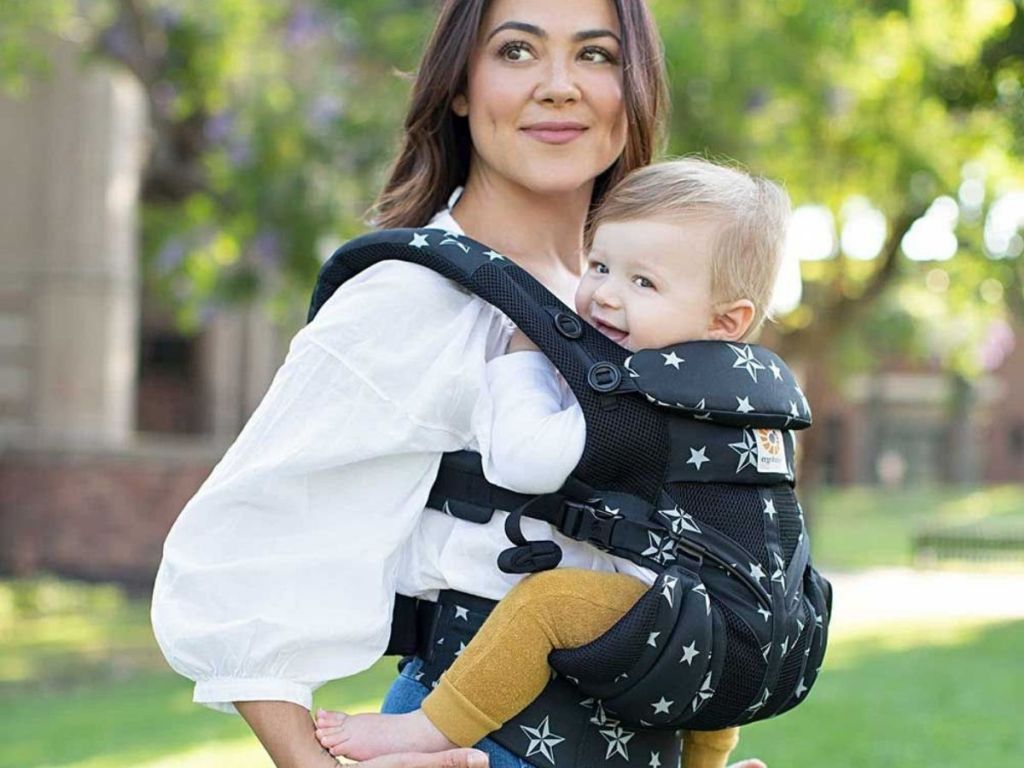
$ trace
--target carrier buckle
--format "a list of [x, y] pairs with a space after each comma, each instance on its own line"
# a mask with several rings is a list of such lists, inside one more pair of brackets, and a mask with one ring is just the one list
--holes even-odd
[[570, 501], [564, 502], [565, 512], [563, 531], [566, 535], [573, 539], [589, 543], [604, 549], [610, 549], [613, 530], [619, 518], [615, 514], [605, 512], [589, 505]]

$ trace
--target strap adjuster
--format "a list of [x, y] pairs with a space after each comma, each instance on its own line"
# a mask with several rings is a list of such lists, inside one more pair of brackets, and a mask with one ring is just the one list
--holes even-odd
[[563, 533], [573, 539], [589, 543], [604, 549], [610, 548], [613, 531], [619, 520], [618, 515], [605, 512], [590, 505], [566, 500], [564, 504], [565, 512], [564, 524], [562, 527]]

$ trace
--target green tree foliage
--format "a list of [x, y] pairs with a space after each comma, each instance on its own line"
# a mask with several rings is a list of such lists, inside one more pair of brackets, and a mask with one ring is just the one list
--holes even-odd
[[[772, 342], [790, 356], [828, 365], [840, 359], [859, 366], [889, 354], [918, 353], [969, 375], [983, 368], [979, 341], [1008, 310], [1024, 318], [1024, 260], [1018, 255], [1019, 235], [1002, 254], [985, 247], [985, 226], [991, 207], [1008, 189], [1024, 186], [1021, 170], [1024, 153], [1024, 6], [1016, 0], [649, 0], [661, 26], [674, 90], [670, 151], [732, 158], [757, 171], [785, 181], [796, 203], [824, 206], [842, 227], [856, 198], [884, 217], [886, 234], [876, 258], [853, 258], [837, 246], [827, 259], [803, 262], [803, 301], [772, 330]], [[154, 142], [144, 181], [146, 273], [194, 327], [218, 303], [264, 297], [283, 322], [297, 322], [321, 256], [366, 226], [363, 219], [397, 143], [409, 80], [433, 17], [434, 4], [425, 0], [96, 0], [29, 3], [0, 1], [0, 83], [19, 91], [44, 61], [35, 42], [42, 31], [82, 40], [95, 56], [115, 61], [136, 76], [149, 102]], [[957, 201], [955, 258], [941, 262], [908, 260], [900, 245], [927, 210], [941, 216], [944, 196]]]

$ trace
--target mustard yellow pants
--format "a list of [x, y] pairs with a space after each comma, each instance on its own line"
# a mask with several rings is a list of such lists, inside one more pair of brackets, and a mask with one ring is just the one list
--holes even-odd
[[[532, 575], [518, 584], [501, 600], [470, 644], [447, 671], [421, 706], [428, 719], [451, 741], [460, 746], [471, 746], [522, 710], [540, 694], [549, 681], [551, 672], [546, 661], [551, 650], [584, 646], [611, 628], [635, 603], [648, 588], [639, 580], [622, 574], [570, 569], [558, 569]], [[722, 768], [738, 741], [738, 727], [714, 732], [688, 732], [684, 734], [684, 768]]]

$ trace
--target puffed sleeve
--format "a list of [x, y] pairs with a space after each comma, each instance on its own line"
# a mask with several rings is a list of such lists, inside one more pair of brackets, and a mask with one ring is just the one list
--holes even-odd
[[522, 493], [539, 494], [557, 491], [578, 463], [585, 448], [586, 423], [580, 406], [561, 383], [556, 368], [544, 354], [538, 351], [520, 351], [492, 358], [486, 365], [485, 396], [478, 400], [473, 417], [474, 436], [477, 450], [481, 453], [484, 472], [491, 483]]
[[232, 700], [285, 700], [310, 708], [313, 690], [323, 682], [355, 674], [379, 659], [388, 641], [399, 553], [419, 520], [442, 453], [468, 445], [472, 410], [480, 388], [487, 351], [494, 343], [497, 312], [426, 268], [395, 261], [373, 266], [341, 287], [311, 324], [297, 334], [266, 395], [230, 449], [180, 515], [167, 538], [154, 589], [151, 620], [160, 647], [173, 669], [195, 681], [194, 701], [233, 713]]

